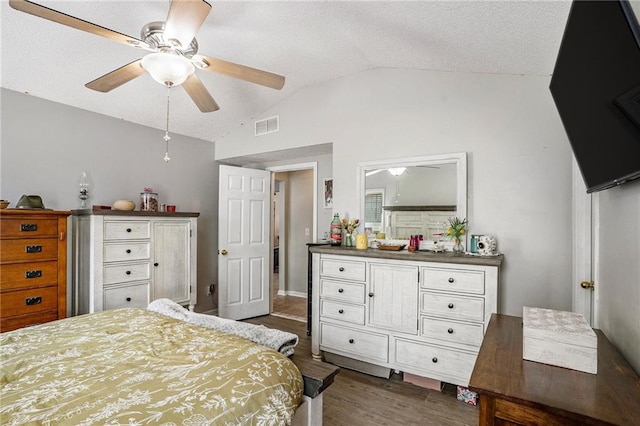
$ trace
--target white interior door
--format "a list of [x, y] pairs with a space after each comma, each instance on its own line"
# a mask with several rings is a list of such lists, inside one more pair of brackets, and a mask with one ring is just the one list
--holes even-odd
[[218, 264], [219, 296], [218, 301], [219, 315], [224, 318], [241, 319], [270, 314], [270, 256], [270, 172], [268, 171], [220, 165], [219, 174], [219, 217]]

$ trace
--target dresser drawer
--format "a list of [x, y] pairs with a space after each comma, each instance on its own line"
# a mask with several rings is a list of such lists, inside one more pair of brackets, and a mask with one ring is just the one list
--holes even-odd
[[150, 242], [141, 242], [137, 243], [133, 242], [127, 242], [125, 243], [108, 243], [104, 244], [104, 262], [109, 262], [133, 260], [142, 260], [150, 258]]
[[440, 346], [417, 342], [398, 338], [395, 341], [395, 349], [394, 353], [395, 363], [400, 369], [405, 369], [409, 372], [440, 380], [458, 384], [466, 386], [471, 375], [477, 355], [477, 353], [457, 350]]
[[364, 325], [365, 321], [365, 310], [364, 305], [355, 305], [333, 301], [322, 299], [320, 302], [320, 314], [321, 318], [332, 318], [355, 324]]
[[425, 337], [445, 342], [470, 345], [477, 347], [479, 349], [483, 339], [483, 323], [463, 323], [422, 316], [421, 319], [421, 335]]
[[325, 323], [321, 323], [320, 330], [320, 345], [328, 349], [333, 349], [368, 359], [384, 362], [388, 362], [388, 336], [386, 335], [360, 331]]
[[150, 278], [150, 273], [149, 262], [142, 263], [123, 265], [109, 265], [104, 267], [104, 285], [126, 282], [149, 280]]
[[321, 280], [320, 287], [320, 296], [324, 298], [332, 298], [332, 299], [344, 302], [364, 303], [365, 299], [365, 288], [364, 284], [325, 280]]
[[149, 292], [150, 288], [149, 283], [142, 283], [128, 286], [111, 287], [104, 290], [104, 310], [123, 308], [146, 308], [150, 302], [150, 296]]
[[444, 290], [463, 293], [484, 294], [484, 272], [480, 271], [455, 269], [433, 268], [422, 268], [422, 274], [423, 278], [422, 287], [428, 289]]
[[104, 221], [104, 241], [113, 240], [150, 239], [150, 221]]
[[58, 289], [56, 285], [51, 287], [47, 287], [14, 291], [2, 293], [0, 300], [0, 317], [4, 318], [6, 317], [29, 314], [49, 310], [56, 310], [58, 305]]
[[56, 285], [58, 280], [58, 265], [57, 261], [48, 261], [46, 262], [20, 263], [8, 264], [2, 265], [2, 270], [0, 274], [0, 291], [14, 290], [33, 287], [41, 287], [49, 285]]
[[348, 280], [365, 282], [366, 277], [366, 262], [360, 261], [345, 260], [334, 258], [321, 258], [320, 275], [324, 277], [330, 277]]
[[421, 302], [420, 307], [422, 313], [451, 319], [468, 320], [484, 322], [484, 299], [480, 297], [468, 297], [438, 293], [425, 292], [421, 292]]
[[46, 311], [25, 315], [10, 317], [4, 317], [0, 318], [0, 332], [4, 332], [26, 327], [40, 324], [56, 320], [58, 319], [58, 314], [57, 310], [53, 310], [49, 311]]
[[0, 238], [11, 238], [15, 237], [22, 238], [37, 238], [43, 236], [57, 236], [58, 228], [58, 224], [56, 219], [32, 219], [28, 218], [20, 219], [8, 219], [2, 218], [2, 225], [0, 228]]
[[0, 243], [0, 262], [25, 261], [33, 261], [47, 259], [57, 259], [58, 253], [58, 242], [57, 238], [35, 238], [33, 239], [2, 240]]

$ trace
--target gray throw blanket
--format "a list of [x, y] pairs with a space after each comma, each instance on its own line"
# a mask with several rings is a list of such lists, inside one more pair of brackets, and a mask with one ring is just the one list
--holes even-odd
[[191, 312], [180, 305], [168, 299], [157, 299], [150, 303], [147, 309], [164, 315], [196, 325], [213, 329], [242, 337], [264, 346], [274, 349], [287, 356], [291, 356], [294, 352], [294, 348], [298, 343], [299, 338], [296, 334], [285, 332], [281, 330], [268, 328], [262, 325], [258, 325], [222, 318], [212, 315]]

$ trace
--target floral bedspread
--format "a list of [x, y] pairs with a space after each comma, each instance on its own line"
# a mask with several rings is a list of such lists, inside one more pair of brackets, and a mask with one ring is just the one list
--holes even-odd
[[0, 334], [0, 425], [42, 424], [47, 425], [214, 425], [289, 425], [294, 412], [302, 397], [303, 385], [301, 374], [291, 360], [276, 351], [241, 338], [191, 324], [142, 309], [120, 309], [75, 317]]

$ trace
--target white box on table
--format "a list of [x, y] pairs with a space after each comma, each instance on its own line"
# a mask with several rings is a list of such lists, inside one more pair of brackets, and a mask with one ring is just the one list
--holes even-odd
[[595, 374], [597, 373], [597, 336], [584, 317], [576, 313], [539, 308], [523, 307], [523, 359]]

